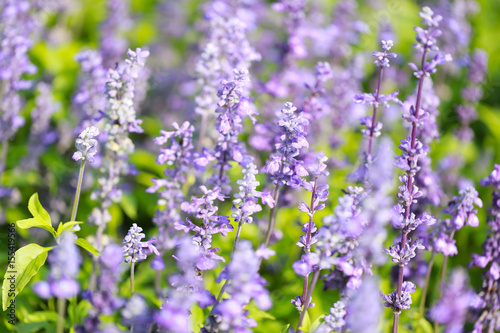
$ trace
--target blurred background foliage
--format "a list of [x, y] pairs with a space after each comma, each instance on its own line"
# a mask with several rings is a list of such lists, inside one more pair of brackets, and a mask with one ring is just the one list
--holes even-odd
[[[156, 195], [145, 193], [153, 177], [161, 177], [164, 168], [155, 164], [157, 149], [152, 143], [152, 138], [159, 135], [160, 129], [168, 129], [173, 120], [193, 119], [192, 96], [177, 94], [180, 84], [187, 84], [179, 78], [194, 77], [193, 61], [197, 59], [204, 36], [199, 26], [203, 16], [201, 0], [183, 0], [181, 6], [172, 6], [182, 12], [169, 12], [168, 1], [150, 0], [131, 0], [132, 27], [125, 33], [130, 48], [146, 47], [152, 52], [147, 64], [153, 74], [150, 83], [151, 87], [141, 115], [145, 132], [134, 136], [137, 148], [131, 160], [138, 170], [137, 177], [125, 180], [128, 191], [122, 203], [111, 208], [113, 219], [107, 230], [108, 237], [118, 243], [134, 221], [145, 229], [147, 235], [153, 234], [152, 217], [156, 207]], [[490, 200], [490, 190], [479, 186], [477, 182], [491, 171], [494, 162], [500, 162], [500, 59], [497, 55], [500, 51], [500, 1], [478, 0], [481, 10], [471, 21], [473, 29], [471, 49], [482, 48], [489, 53], [489, 72], [483, 98], [478, 108], [480, 118], [471, 124], [475, 134], [474, 141], [464, 145], [452, 134], [459, 124], [454, 107], [461, 102], [461, 90], [465, 83], [465, 73], [448, 82], [446, 75], [439, 72], [434, 78], [441, 83], [439, 93], [441, 100], [439, 122], [441, 138], [432, 145], [432, 159], [436, 163], [449, 154], [461, 154], [466, 162], [461, 174], [474, 182], [487, 208]], [[75, 128], [76, 122], [72, 100], [80, 69], [74, 57], [81, 49], [98, 47], [101, 23], [107, 15], [105, 0], [74, 0], [68, 9], [60, 13], [49, 12], [44, 17], [46, 28], [30, 52], [30, 57], [39, 70], [31, 79], [35, 81], [52, 82], [54, 96], [61, 104], [61, 109], [51, 118], [52, 126], [59, 128]], [[28, 217], [27, 202], [32, 193], [38, 192], [43, 205], [49, 210], [51, 199], [58, 198], [68, 203], [72, 201], [78, 167], [72, 160], [74, 137], [59, 141], [41, 156], [40, 172], [22, 169], [22, 160], [29, 152], [26, 144], [30, 129], [30, 112], [34, 105], [35, 90], [28, 90], [25, 94], [28, 101], [22, 113], [27, 122], [16, 135], [9, 149], [7, 169], [1, 182], [20, 189], [15, 203], [2, 206], [8, 222]], [[280, 209], [277, 216], [277, 227], [283, 231], [283, 238], [272, 247], [278, 252], [264, 267], [263, 272], [275, 305], [267, 314], [251, 305], [250, 313], [260, 323], [255, 332], [279, 332], [288, 322], [295, 326], [299, 315], [289, 301], [302, 290], [302, 282], [290, 267], [300, 254], [300, 249], [294, 244], [301, 234], [300, 227], [307, 217], [294, 206]], [[394, 50], [399, 56], [398, 64], [411, 76], [411, 69], [404, 64], [413, 61], [414, 26], [419, 24], [420, 1], [386, 0], [377, 11], [363, 1], [358, 1], [362, 19], [371, 30], [364, 35], [356, 50], [366, 52], [366, 92], [375, 73], [369, 54], [378, 48], [377, 32], [381, 18], [391, 21], [397, 36]], [[22, 332], [51, 331], [55, 321], [54, 304], [45, 304], [27, 288], [17, 299], [17, 315], [21, 321], [16, 327], [8, 326], [3, 316], [0, 331], [15, 330]], [[331, 213], [343, 188], [349, 185], [345, 178], [358, 158], [360, 133], [342, 133], [346, 142], [339, 153], [322, 146], [327, 156], [338, 156], [350, 163], [330, 171], [330, 199], [327, 209], [319, 214], [318, 218]], [[481, 224], [477, 229], [465, 228], [456, 235], [459, 255], [450, 258], [450, 266], [467, 266], [471, 254], [481, 252], [481, 245], [486, 236], [486, 207], [479, 212]], [[136, 289], [145, 296], [150, 305], [158, 306], [162, 303], [154, 295], [154, 273], [146, 261], [137, 267]], [[316, 306], [308, 312], [312, 323], [337, 300], [339, 293], [317, 289], [313, 297]], [[76, 220], [85, 220], [95, 203], [89, 198], [93, 179], [87, 176]], [[18, 247], [33, 240], [42, 245], [49, 245], [50, 239], [45, 233], [19, 230]], [[90, 304], [79, 299], [70, 302], [68, 313], [72, 323], [79, 323]], [[262, 232], [255, 223], [243, 227], [242, 237], [258, 245], [262, 239]], [[254, 81], [265, 81], [274, 65], [264, 58], [252, 75]], [[217, 237], [215, 244], [226, 258], [230, 255], [234, 234], [225, 238]], [[391, 291], [391, 264], [376, 272], [382, 277], [381, 289], [386, 292]], [[397, 120], [390, 133], [395, 143], [406, 136], [406, 130]], [[220, 268], [206, 275], [207, 288], [216, 294], [221, 286], [214, 282]], [[92, 266], [87, 259], [80, 274], [80, 281], [85, 289]], [[430, 300], [436, 300], [439, 269], [433, 269]], [[475, 268], [470, 271], [471, 282], [477, 292], [481, 284], [480, 270]], [[311, 2], [329, 12], [335, 7], [335, 1], [317, 0]], [[279, 14], [270, 15], [268, 25], [279, 29], [284, 22]], [[397, 87], [386, 87], [387, 91], [400, 90], [400, 97], [409, 96], [416, 83], [414, 79], [409, 90], [401, 90]], [[96, 228], [85, 224], [80, 232], [91, 240]], [[403, 313], [402, 324], [416, 316], [417, 306]], [[194, 309], [193, 316], [196, 325], [201, 324], [207, 314]], [[270, 97], [254, 95], [258, 109], [269, 102]], [[166, 285], [167, 272], [176, 270], [167, 252], [167, 269], [162, 282]], [[385, 332], [392, 321], [392, 312], [386, 310], [383, 328]], [[179, 24], [176, 34], [166, 34], [162, 26]], [[0, 261], [5, 268], [6, 259], [6, 245], [0, 248]], [[239, 179], [242, 170], [236, 166], [231, 169], [232, 179]], [[251, 42], [258, 40], [261, 32], [256, 28], [249, 36]], [[56, 215], [63, 221], [69, 219], [69, 209]], [[125, 277], [121, 294], [128, 297], [128, 282]], [[44, 267], [34, 279], [39, 279], [48, 273]], [[434, 268], [440, 267], [443, 258], [438, 254]], [[313, 69], [314, 64], [306, 61], [299, 65]], [[219, 211], [229, 213], [230, 204], [226, 204]], [[420, 288], [412, 297], [418, 305]], [[258, 218], [265, 220], [268, 213], [265, 209]], [[300, 199], [304, 194], [297, 190], [293, 195]], [[6, 232], [2, 232], [0, 237], [5, 245]], [[259, 174], [260, 183], [265, 185], [265, 178]], [[195, 182], [194, 175], [188, 182], [187, 187]], [[409, 332], [403, 324], [401, 332]], [[285, 100], [271, 102], [278, 105]], [[177, 18], [182, 15], [184, 22]], [[393, 239], [389, 236], [387, 244]]]

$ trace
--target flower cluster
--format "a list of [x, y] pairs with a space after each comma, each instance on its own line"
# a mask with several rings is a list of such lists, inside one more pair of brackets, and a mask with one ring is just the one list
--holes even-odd
[[201, 275], [195, 267], [198, 265], [200, 254], [200, 248], [192, 242], [190, 238], [186, 237], [182, 237], [179, 242], [175, 257], [181, 272], [170, 276], [169, 281], [172, 287], [169, 291], [165, 301], [158, 312], [154, 314], [154, 321], [161, 329], [165, 329], [170, 332], [181, 333], [189, 331], [190, 320], [189, 318], [191, 305], [196, 302], [203, 308], [215, 303], [215, 298], [208, 291], [203, 288], [203, 281]]
[[476, 296], [468, 287], [468, 278], [466, 272], [460, 269], [457, 269], [452, 272], [449, 280], [446, 286], [442, 297], [437, 304], [432, 307], [430, 311], [430, 317], [442, 325], [445, 325], [444, 333], [462, 332], [466, 321], [468, 312], [472, 304], [474, 304]]
[[99, 135], [99, 130], [94, 126], [92, 126], [87, 128], [79, 135], [75, 141], [75, 145], [78, 151], [73, 154], [73, 159], [76, 161], [81, 160], [85, 161], [88, 160], [91, 164], [94, 160], [94, 157], [97, 152], [98, 142], [95, 138]]
[[225, 236], [233, 229], [227, 216], [217, 214], [218, 208], [215, 204], [215, 201], [224, 201], [225, 197], [221, 192], [221, 188], [216, 187], [212, 190], [208, 189], [204, 186], [200, 186], [202, 193], [202, 197], [192, 197], [190, 202], [182, 202], [181, 209], [185, 212], [191, 214], [196, 218], [202, 220], [202, 224], [199, 226], [193, 223], [187, 218], [185, 222], [179, 221], [175, 223], [176, 229], [186, 232], [193, 231], [195, 234], [192, 239], [199, 249], [199, 256], [196, 262], [196, 267], [201, 271], [212, 269], [216, 264], [216, 260], [226, 261], [224, 258], [216, 254], [219, 248], [211, 248], [212, 244], [212, 235], [219, 233]]
[[[100, 168], [101, 174], [98, 180], [99, 187], [90, 195], [92, 199], [100, 202], [100, 207], [95, 207], [92, 212], [90, 218], [91, 223], [100, 226], [101, 231], [111, 219], [109, 208], [113, 202], [118, 202], [122, 196], [122, 192], [118, 187], [120, 180], [120, 176], [130, 173], [131, 169], [127, 162], [127, 158], [134, 150], [134, 145], [129, 136], [129, 132], [143, 132], [139, 125], [141, 121], [137, 119], [133, 101], [134, 97], [134, 86], [140, 70], [144, 65], [144, 61], [150, 53], [139, 48], [134, 51], [128, 50], [128, 58], [122, 63], [118, 64], [117, 68], [108, 72], [108, 79], [106, 83], [107, 105], [104, 115], [106, 120], [103, 131], [107, 137]], [[96, 246], [100, 247], [100, 237], [98, 237]]]
[[392, 309], [394, 313], [400, 313], [404, 310], [410, 309], [412, 302], [411, 294], [415, 292], [416, 286], [412, 282], [408, 281], [404, 281], [402, 284], [401, 294], [399, 296], [397, 290], [387, 295], [383, 294], [381, 296], [384, 301], [385, 301], [384, 306], [388, 307]]
[[11, 139], [20, 127], [24, 125], [24, 119], [20, 114], [23, 104], [22, 97], [17, 93], [31, 87], [31, 82], [24, 79], [25, 74], [33, 74], [38, 70], [30, 61], [28, 53], [34, 43], [29, 37], [36, 27], [32, 4], [27, 1], [6, 0], [2, 2], [2, 8], [0, 12], [0, 84], [2, 88], [0, 91], [0, 141], [4, 142]]
[[140, 241], [147, 236], [141, 232], [144, 230], [135, 223], [134, 223], [123, 240], [123, 245], [122, 249], [125, 256], [125, 263], [136, 263], [145, 260], [147, 257], [148, 252], [145, 251], [145, 249], [154, 254], [159, 255], [159, 253], [154, 244], [156, 240], [152, 239], [146, 242]]
[[166, 147], [160, 149], [160, 153], [157, 158], [157, 164], [169, 166], [164, 171], [166, 178], [160, 179], [152, 178], [153, 185], [146, 189], [146, 192], [151, 193], [158, 192], [158, 208], [153, 219], [154, 223], [159, 226], [157, 243], [159, 251], [164, 251], [173, 248], [176, 244], [177, 237], [175, 233], [174, 223], [181, 220], [181, 216], [179, 207], [185, 198], [182, 190], [182, 186], [186, 181], [194, 156], [193, 136], [194, 128], [189, 122], [185, 122], [180, 126], [175, 121], [172, 126], [174, 127], [174, 131], [161, 131], [161, 136], [154, 138], [155, 144], [162, 146], [166, 144]]
[[328, 216], [323, 219], [323, 225], [318, 232], [317, 236], [317, 245], [316, 250], [319, 254], [319, 269], [329, 269], [329, 272], [324, 276], [325, 282], [325, 288], [334, 289], [339, 289], [344, 295], [349, 288], [355, 290], [360, 286], [363, 273], [372, 273], [363, 258], [358, 257], [356, 250], [358, 243], [358, 239], [361, 235], [366, 224], [361, 213], [361, 204], [366, 195], [362, 187], [349, 187], [344, 192], [346, 194], [338, 199], [338, 204], [334, 210], [334, 214]]
[[209, 321], [200, 332], [214, 332], [219, 330], [223, 332], [251, 332], [249, 328], [257, 326], [257, 322], [253, 319], [248, 317], [249, 312], [245, 308], [251, 300], [255, 301], [258, 308], [265, 311], [271, 309], [272, 303], [269, 293], [265, 287], [266, 281], [258, 274], [260, 257], [259, 253], [253, 251], [250, 241], [243, 241], [239, 243], [232, 260], [219, 277], [218, 281], [225, 279], [231, 282], [226, 288], [226, 292], [232, 296], [228, 299], [224, 299], [219, 303], [215, 305], [212, 312], [216, 317], [210, 317]]
[[492, 186], [495, 190], [492, 195], [492, 205], [489, 210], [490, 215], [488, 219], [489, 231], [488, 235], [483, 245], [483, 255], [473, 254], [473, 259], [469, 265], [484, 268], [482, 289], [479, 295], [480, 299], [474, 310], [477, 315], [473, 332], [481, 332], [485, 330], [492, 332], [499, 328], [500, 321], [498, 316], [500, 312], [499, 292], [500, 286], [500, 227], [498, 222], [500, 218], [500, 165], [496, 164], [494, 169], [489, 176], [481, 181], [481, 186]]
[[101, 323], [99, 317], [101, 314], [106, 315], [110, 315], [123, 306], [124, 300], [118, 297], [118, 283], [122, 272], [120, 266], [124, 259], [122, 247], [115, 244], [108, 244], [103, 250], [99, 258], [100, 268], [100, 274], [98, 278], [97, 289], [91, 292], [87, 292], [86, 296], [94, 308], [90, 310], [89, 316], [86, 319], [83, 326], [85, 332], [92, 332], [98, 330]]
[[226, 172], [230, 167], [230, 162], [235, 161], [244, 166], [248, 163], [248, 159], [246, 151], [243, 145], [239, 142], [238, 137], [241, 133], [243, 129], [243, 120], [247, 115], [255, 124], [256, 120], [254, 116], [257, 114], [255, 107], [245, 95], [243, 88], [248, 80], [248, 71], [235, 69], [234, 72], [234, 80], [229, 82], [223, 80], [217, 94], [220, 99], [216, 111], [217, 115], [216, 124], [218, 135], [216, 146], [214, 152], [210, 154], [209, 159], [217, 160], [214, 167], [219, 170], [219, 174], [215, 173], [209, 180], [209, 184], [216, 186], [220, 186], [226, 193], [230, 191], [229, 180]]
[[266, 164], [264, 170], [269, 176], [271, 181], [278, 186], [287, 185], [293, 187], [300, 186], [304, 181], [300, 178], [307, 176], [308, 173], [303, 164], [304, 163], [296, 158], [300, 152], [301, 148], [309, 146], [306, 137], [306, 127], [308, 123], [301, 112], [296, 112], [297, 109], [291, 102], [286, 102], [281, 112], [283, 116], [279, 119], [278, 123], [281, 133], [279, 137], [279, 142], [275, 144], [276, 153], [272, 154]]
[[102, 63], [102, 58], [98, 51], [92, 50], [86, 50], [79, 52], [74, 59], [80, 64], [81, 72], [79, 81], [77, 91], [73, 98], [73, 104], [80, 110], [81, 126], [87, 126], [95, 122], [95, 120], [100, 118], [100, 112], [103, 112], [106, 108], [107, 103], [106, 94], [106, 89], [107, 73]]
[[[395, 207], [395, 216], [393, 226], [401, 230], [401, 241], [385, 251], [399, 267], [398, 274], [398, 283], [396, 291], [388, 295], [383, 295], [386, 307], [391, 307], [394, 313], [394, 322], [396, 331], [399, 320], [399, 315], [402, 310], [409, 309], [411, 302], [411, 293], [416, 290], [414, 284], [404, 280], [404, 267], [408, 265], [411, 259], [416, 256], [416, 250], [425, 248], [418, 239], [413, 242], [408, 238], [408, 234], [422, 224], [435, 224], [435, 219], [425, 214], [417, 219], [411, 208], [423, 194], [415, 184], [415, 177], [420, 168], [418, 164], [420, 158], [426, 156], [427, 146], [417, 139], [417, 128], [424, 126], [424, 120], [428, 117], [428, 113], [421, 109], [424, 79], [437, 71], [437, 65], [451, 60], [451, 56], [441, 54], [436, 44], [436, 39], [441, 33], [438, 27], [442, 17], [436, 14], [428, 7], [423, 7], [420, 17], [425, 28], [415, 27], [417, 42], [414, 46], [416, 50], [422, 50], [422, 68], [411, 62], [410, 67], [414, 70], [414, 74], [418, 80], [417, 96], [415, 102], [409, 109], [409, 113], [402, 116], [411, 124], [410, 134], [406, 140], [402, 140], [399, 146], [402, 152], [401, 156], [396, 159], [395, 166], [407, 172], [399, 178], [402, 184], [399, 188], [398, 198], [401, 204]], [[429, 51], [437, 52], [436, 56], [429, 62], [426, 57]]]
[[252, 215], [262, 210], [262, 207], [258, 203], [258, 198], [261, 198], [263, 204], [266, 204], [273, 208], [275, 203], [269, 192], [260, 192], [256, 190], [260, 183], [256, 178], [258, 171], [255, 165], [251, 161], [243, 170], [243, 179], [237, 181], [239, 192], [235, 193], [233, 203], [231, 210], [233, 212], [231, 216], [235, 222], [252, 223], [253, 220]]

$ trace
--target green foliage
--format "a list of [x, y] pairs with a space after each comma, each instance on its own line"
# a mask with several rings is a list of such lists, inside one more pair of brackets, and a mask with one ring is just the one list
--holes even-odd
[[52, 249], [52, 247], [42, 247], [36, 244], [30, 244], [23, 247], [16, 251], [15, 256], [15, 262], [13, 263], [15, 268], [15, 273], [6, 272], [3, 283], [2, 290], [2, 307], [5, 312], [10, 303], [24, 288], [45, 262], [47, 258], [48, 251]]

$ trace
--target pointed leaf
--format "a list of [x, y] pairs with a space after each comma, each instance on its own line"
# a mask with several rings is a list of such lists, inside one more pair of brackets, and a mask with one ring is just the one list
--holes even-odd
[[49, 225], [52, 226], [51, 219], [49, 213], [44, 209], [39, 200], [38, 193], [34, 193], [30, 198], [29, 200], [28, 207], [29, 210], [36, 219], [38, 217]]
[[34, 227], [38, 227], [44, 229], [48, 231], [55, 237], [56, 233], [54, 229], [51, 225], [49, 225], [39, 217], [35, 217], [33, 218], [16, 221], [17, 226], [22, 229], [28, 229]]
[[94, 248], [89, 242], [82, 238], [78, 238], [76, 241], [77, 246], [78, 245], [89, 252], [95, 255], [96, 256], [100, 256], [100, 255], [99, 251]]
[[47, 257], [48, 251], [52, 249], [52, 247], [42, 247], [36, 244], [30, 244], [17, 250], [15, 254], [15, 262], [11, 262], [8, 266], [4, 279], [2, 289], [2, 305], [4, 312], [12, 301], [23, 289], [27, 285], [31, 279], [45, 262]]
[[76, 225], [82, 224], [84, 222], [74, 221], [70, 221], [63, 224], [61, 222], [57, 230], [57, 235], [61, 235], [62, 233], [66, 231], [71, 230], [72, 227]]

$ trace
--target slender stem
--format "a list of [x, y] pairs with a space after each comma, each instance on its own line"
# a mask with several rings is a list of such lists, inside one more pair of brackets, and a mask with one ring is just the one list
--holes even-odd
[[8, 146], [9, 142], [7, 137], [4, 137], [3, 141], [2, 139], [2, 152], [0, 158], [0, 177], [6, 168], [7, 154], [8, 150]]
[[[305, 251], [308, 252], [310, 251], [310, 244], [312, 230], [313, 218], [313, 214], [310, 214], [310, 216], [307, 233], [306, 238], [306, 244]], [[310, 210], [314, 213], [314, 202], [317, 186], [317, 177], [314, 178], [314, 183], [311, 196]]]
[[448, 256], [444, 256], [443, 266], [442, 267], [440, 280], [439, 297], [440, 299], [441, 297], [443, 292], [445, 280], [447, 267]]
[[399, 321], [399, 317], [400, 313], [398, 312], [394, 312], [393, 325], [392, 331], [393, 333], [397, 333], [398, 331]]
[[435, 256], [435, 252], [432, 252], [432, 253], [427, 269], [425, 280], [424, 288], [422, 292], [422, 296], [420, 302], [419, 312], [416, 329], [416, 333], [420, 333], [420, 324], [421, 320], [424, 316], [425, 305], [428, 291], [433, 264]]
[[65, 318], [65, 310], [66, 300], [62, 298], [58, 298], [57, 302], [58, 306], [57, 328], [57, 333], [63, 333], [64, 331], [64, 327], [65, 321], [64, 316]]
[[311, 298], [316, 284], [318, 280], [320, 272], [319, 268], [315, 273], [312, 280], [305, 300], [303, 300], [304, 303], [303, 308], [300, 314], [299, 320], [296, 331], [298, 333], [303, 331], [299, 329], [301, 326], [306, 312], [309, 307]]
[[[425, 46], [423, 51], [421, 64], [422, 76], [419, 78], [417, 92], [417, 96], [415, 104], [415, 114], [414, 116], [417, 120], [420, 108], [422, 91], [423, 86], [424, 78], [426, 74], [425, 69], [425, 64], [427, 53], [427, 47]], [[399, 270], [398, 282], [397, 291], [397, 298], [400, 299], [402, 291], [402, 286], [404, 274], [404, 266], [400, 265]], [[411, 150], [415, 149], [416, 141], [416, 137], [417, 123], [412, 121], [411, 138]], [[399, 316], [399, 312], [394, 312], [393, 333], [398, 333]], [[407, 189], [409, 193], [413, 193], [413, 178], [408, 170], [407, 175], [408, 173]], [[402, 233], [400, 250], [403, 251], [406, 245], [407, 239], [407, 235], [402, 229]], [[405, 208], [405, 219], [409, 218], [411, 210], [411, 201]]]
[[234, 241], [233, 246], [232, 252], [230, 258], [230, 260], [232, 260], [237, 247], [239, 241], [242, 228], [243, 224], [244, 223], [240, 220], [238, 224]]
[[84, 172], [85, 164], [85, 160], [82, 160], [81, 166], [80, 168], [77, 186], [75, 194], [72, 212], [70, 221], [75, 221], [77, 212], [80, 195], [82, 182]]
[[[234, 254], [238, 244], [241, 232], [242, 226], [243, 224], [241, 220], [240, 221], [238, 224], [232, 251], [230, 259], [232, 261]], [[229, 282], [229, 280], [226, 280], [219, 293], [217, 297], [217, 303], [219, 303], [222, 297]]]
[[135, 264], [133, 261], [131, 264], [131, 268], [130, 275], [131, 273], [130, 283], [131, 297], [134, 293], [134, 274]]
[[265, 241], [264, 248], [267, 248], [270, 242], [271, 235], [274, 228], [276, 215], [278, 204], [279, 194], [280, 190], [279, 185], [276, 185], [275, 189], [274, 190], [274, 206], [271, 210], [270, 212], [268, 228], [267, 228]]
[[376, 120], [378, 107], [381, 84], [383, 73], [383, 66], [379, 66], [379, 71], [377, 87], [375, 94], [375, 102], [373, 105], [373, 109], [372, 122], [370, 130], [369, 138], [368, 153], [369, 156], [372, 156], [372, 150], [374, 135], [374, 129], [376, 124]]
[[307, 278], [309, 278], [309, 274], [305, 276], [304, 277], [303, 290], [302, 297], [302, 301], [303, 303], [305, 299], [307, 294], [308, 288], [309, 279]]

